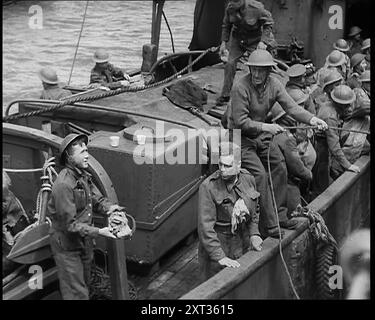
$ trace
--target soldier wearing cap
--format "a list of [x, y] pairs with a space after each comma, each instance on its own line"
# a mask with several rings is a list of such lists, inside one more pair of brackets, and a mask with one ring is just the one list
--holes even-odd
[[349, 45], [350, 48], [348, 56], [351, 57], [355, 54], [361, 52], [362, 42], [361, 34], [362, 30], [362, 29], [357, 26], [353, 26], [350, 30], [348, 35], [348, 39], [347, 41]]
[[234, 129], [241, 129], [242, 135], [241, 147], [242, 151], [242, 167], [248, 170], [255, 177], [257, 189], [260, 193], [260, 214], [266, 223], [269, 234], [273, 235], [276, 227], [276, 236], [278, 234], [274, 211], [266, 169], [268, 149], [270, 146], [270, 161], [271, 173], [274, 187], [277, 191], [275, 194], [278, 212], [280, 217], [280, 226], [287, 228], [296, 228], [297, 221], [287, 218], [287, 171], [284, 158], [279, 148], [271, 138], [273, 135], [283, 132], [284, 128], [276, 124], [265, 123], [266, 117], [273, 105], [278, 102], [287, 113], [297, 121], [319, 127], [319, 129], [327, 129], [327, 124], [296, 104], [294, 100], [288, 95], [283, 85], [270, 73], [271, 67], [276, 65], [269, 51], [256, 49], [250, 56], [247, 63], [250, 72], [238, 80], [234, 86], [231, 95], [232, 106], [231, 110]]
[[258, 228], [259, 216], [258, 198], [259, 194], [255, 188], [255, 179], [247, 170], [241, 169], [241, 148], [236, 144], [229, 142], [222, 142], [219, 147], [219, 169], [207, 178], [201, 185], [199, 189], [198, 218], [198, 232], [199, 240], [198, 255], [204, 281], [224, 267], [230, 267], [235, 268], [241, 266], [236, 260], [250, 249], [261, 251], [262, 239]]
[[70, 91], [59, 87], [59, 80], [56, 71], [50, 68], [46, 67], [41, 69], [38, 74], [40, 79], [41, 79], [43, 87], [43, 90], [41, 94], [40, 99], [53, 100], [59, 100], [66, 97], [73, 95]]
[[370, 38], [368, 38], [363, 41], [361, 50], [364, 55], [365, 55], [366, 64], [366, 70], [370, 70], [370, 60], [371, 56], [370, 51]]
[[350, 49], [349, 45], [346, 40], [343, 39], [339, 39], [333, 44], [333, 48], [341, 52], [345, 55], [345, 64], [343, 67], [345, 78], [348, 78], [350, 71], [351, 67], [350, 63], [350, 59], [348, 55], [347, 55]]
[[128, 82], [130, 79], [129, 75], [125, 73], [122, 69], [115, 67], [109, 62], [109, 56], [108, 52], [103, 49], [98, 49], [94, 54], [93, 59], [96, 64], [94, 68], [91, 71], [90, 80], [90, 84], [95, 84], [107, 87], [111, 89], [116, 89], [129, 84]]
[[304, 107], [304, 108], [313, 114], [316, 114], [314, 102], [313, 101], [308, 93], [308, 89], [306, 85], [306, 68], [304, 65], [300, 64], [296, 64], [292, 66], [286, 72], [289, 78], [289, 80], [286, 84], [286, 90], [288, 93], [292, 90], [298, 90], [302, 92], [303, 94], [307, 94], [309, 96], [308, 97], [305, 102]]
[[361, 84], [358, 79], [359, 77], [366, 69], [367, 63], [366, 65], [365, 55], [361, 53], [357, 53], [352, 56], [351, 61], [352, 68], [351, 75], [349, 79], [347, 79], [347, 85], [353, 89], [361, 86]]
[[221, 95], [215, 103], [219, 106], [224, 105], [228, 102], [236, 71], [237, 62], [246, 51], [250, 53], [259, 46], [266, 49], [274, 38], [272, 33], [273, 19], [271, 13], [265, 9], [262, 3], [254, 0], [230, 0], [225, 11], [222, 28], [222, 42], [220, 48], [220, 56], [228, 55], [227, 61], [224, 67], [224, 81]]
[[[287, 196], [288, 212], [294, 211], [300, 202], [301, 195], [300, 188], [309, 184], [312, 179], [312, 174], [311, 170], [315, 162], [316, 157], [316, 153], [309, 140], [306, 130], [287, 129], [286, 131], [273, 137], [275, 142], [284, 156], [288, 175], [288, 189]], [[276, 123], [283, 127], [289, 127], [296, 126], [297, 123], [283, 110], [279, 104], [275, 104], [271, 110], [272, 118], [272, 122]], [[292, 89], [289, 94], [298, 105], [302, 108], [309, 96], [298, 89]]]
[[[319, 170], [319, 174], [315, 175], [314, 171], [314, 179], [323, 190], [329, 186], [329, 175], [333, 179], [337, 179], [337, 174], [330, 169], [328, 170], [326, 164], [331, 163], [334, 158], [342, 169], [355, 172], [359, 172], [361, 170], [355, 165], [351, 164], [343, 152], [340, 142], [340, 135], [338, 131], [330, 128], [324, 133], [317, 134], [317, 144], [319, 145], [317, 149], [318, 157], [317, 166]], [[321, 119], [325, 120], [329, 127], [342, 127], [344, 117], [347, 113], [351, 105], [355, 100], [355, 94], [351, 88], [345, 85], [339, 85], [332, 90], [330, 94], [330, 99], [325, 102], [319, 109], [318, 115]], [[319, 157], [331, 158], [329, 159], [325, 159], [324, 164], [319, 162]], [[316, 190], [318, 193], [322, 190]]]
[[50, 243], [55, 262], [57, 267], [61, 293], [64, 300], [89, 300], [90, 267], [93, 256], [93, 238], [99, 235], [110, 238], [116, 238], [107, 227], [99, 229], [93, 225], [92, 215], [93, 211], [107, 216], [119, 208], [118, 205], [112, 204], [106, 198], [102, 197], [94, 185], [91, 176], [87, 171], [89, 154], [87, 149], [88, 137], [82, 134], [69, 134], [64, 139], [60, 147], [60, 162], [63, 167], [53, 185], [51, 196], [48, 205], [48, 215], [52, 223], [50, 230]]

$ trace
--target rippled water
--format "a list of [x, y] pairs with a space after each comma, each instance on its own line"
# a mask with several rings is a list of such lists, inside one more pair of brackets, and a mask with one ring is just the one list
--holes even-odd
[[[3, 7], [3, 108], [12, 100], [18, 98], [38, 98], [41, 90], [41, 83], [36, 72], [43, 66], [50, 66], [56, 69], [61, 81], [67, 84], [85, 9], [86, 1], [22, 1]], [[152, 1], [89, 1], [85, 23], [70, 85], [86, 85], [89, 81], [90, 71], [94, 64], [92, 60], [93, 52], [98, 48], [106, 48], [110, 53], [110, 61], [116, 65], [128, 71], [140, 68], [142, 61], [142, 44], [150, 43], [151, 31]], [[176, 52], [186, 50], [191, 40], [193, 27], [193, 17], [195, 0], [166, 1], [164, 10], [173, 33]], [[33, 29], [29, 27], [29, 20], [35, 12], [28, 13], [31, 5], [38, 5], [42, 8], [43, 20], [43, 29]], [[159, 55], [172, 52], [170, 37], [166, 24], [162, 20]]]

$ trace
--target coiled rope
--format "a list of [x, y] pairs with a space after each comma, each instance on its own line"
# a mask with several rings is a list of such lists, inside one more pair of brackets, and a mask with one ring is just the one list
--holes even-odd
[[13, 120], [30, 117], [49, 112], [55, 111], [61, 108], [66, 105], [73, 104], [79, 102], [95, 100], [118, 95], [127, 92], [136, 92], [141, 91], [159, 86], [164, 84], [176, 78], [185, 72], [190, 68], [201, 60], [207, 53], [217, 51], [220, 47], [211, 47], [202, 53], [193, 61], [178, 72], [163, 80], [158, 82], [146, 85], [138, 86], [131, 88], [127, 87], [105, 92], [90, 96], [80, 96], [65, 100], [55, 105], [42, 109], [20, 114], [16, 114], [3, 117], [3, 122], [7, 122]]

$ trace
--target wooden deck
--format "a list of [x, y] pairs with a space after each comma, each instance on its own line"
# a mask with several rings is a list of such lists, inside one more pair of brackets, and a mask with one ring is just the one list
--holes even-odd
[[129, 279], [137, 287], [137, 299], [141, 300], [150, 299], [177, 299], [185, 294], [197, 286], [201, 283], [198, 261], [198, 241], [196, 236], [194, 233], [194, 239], [189, 240], [183, 244], [179, 245], [159, 261], [159, 268], [152, 275], [140, 276], [132, 274], [128, 275]]

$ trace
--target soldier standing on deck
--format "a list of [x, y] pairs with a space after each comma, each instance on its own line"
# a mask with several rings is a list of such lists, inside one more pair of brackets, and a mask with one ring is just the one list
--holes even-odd
[[90, 267], [93, 257], [93, 238], [99, 235], [110, 238], [116, 238], [111, 232], [109, 227], [99, 228], [93, 226], [92, 219], [93, 210], [105, 215], [109, 215], [116, 210], [120, 209], [119, 205], [112, 204], [98, 193], [91, 179], [91, 175], [87, 172], [89, 155], [87, 150], [88, 136], [81, 134], [70, 134], [64, 138], [60, 148], [60, 162], [64, 166], [53, 185], [51, 197], [48, 206], [48, 211], [52, 224], [50, 230], [50, 245], [57, 267], [61, 293], [64, 300], [89, 300]]
[[350, 58], [355, 54], [361, 52], [362, 42], [361, 34], [362, 30], [362, 29], [357, 26], [352, 26], [348, 35], [348, 39], [347, 41], [349, 45], [350, 49], [348, 54]]
[[250, 53], [255, 50], [258, 46], [266, 49], [273, 39], [272, 29], [273, 21], [271, 13], [265, 9], [262, 3], [254, 0], [230, 0], [225, 11], [222, 28], [222, 42], [220, 48], [220, 56], [225, 55], [226, 50], [229, 50], [228, 60], [225, 64], [224, 69], [224, 82], [221, 95], [216, 102], [217, 106], [225, 105], [229, 100], [231, 90], [236, 71], [237, 62], [246, 51]]
[[255, 188], [255, 179], [247, 170], [241, 169], [241, 150], [238, 145], [228, 142], [222, 142], [219, 147], [219, 170], [210, 175], [201, 185], [199, 191], [198, 218], [198, 229], [199, 243], [198, 256], [204, 280], [208, 279], [224, 267], [239, 267], [240, 265], [236, 260], [251, 248], [257, 251], [261, 250], [262, 241], [258, 227], [259, 215], [258, 202], [259, 194]]

